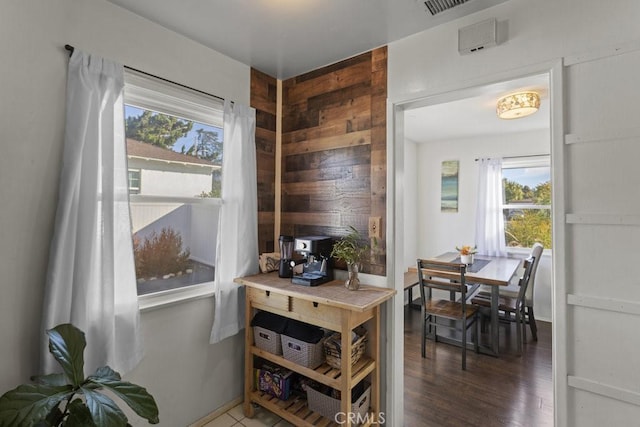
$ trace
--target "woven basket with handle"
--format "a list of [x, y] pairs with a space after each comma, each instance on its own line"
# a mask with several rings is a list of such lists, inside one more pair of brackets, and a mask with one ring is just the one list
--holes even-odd
[[[341, 352], [340, 343], [341, 337], [339, 333], [334, 333], [324, 341], [324, 346], [326, 363], [330, 366], [336, 369], [341, 369]], [[366, 346], [367, 334], [366, 328], [360, 327], [353, 330], [359, 337], [356, 341], [352, 343], [351, 360], [352, 367], [361, 357], [364, 353]]]

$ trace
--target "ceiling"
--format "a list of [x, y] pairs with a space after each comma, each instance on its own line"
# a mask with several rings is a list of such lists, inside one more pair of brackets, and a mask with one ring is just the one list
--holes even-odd
[[[471, 0], [432, 16], [424, 2], [419, 0], [183, 0], [179, 1], [159, 0], [107, 0], [126, 9], [276, 78], [285, 79], [325, 66], [438, 25], [501, 3], [507, 0]], [[456, 3], [462, 0], [437, 0]]]
[[[132, 12], [276, 78], [285, 79], [328, 65], [419, 32], [499, 4], [507, 0], [428, 0], [453, 4], [466, 2], [432, 16], [423, 0], [183, 0], [179, 1], [159, 0], [107, 0]], [[490, 134], [521, 132], [549, 127], [548, 90], [548, 76], [542, 75], [491, 85], [455, 94], [447, 101], [408, 110], [405, 115], [405, 138], [420, 143]], [[495, 103], [498, 98], [522, 89], [535, 89], [541, 94], [541, 110], [529, 117], [507, 121], [498, 119], [495, 114]]]
[[[451, 94], [449, 100], [428, 105], [429, 100], [424, 101], [425, 106], [421, 106], [405, 110], [405, 124], [404, 131], [405, 139], [418, 143], [477, 137], [481, 135], [492, 135], [525, 132], [550, 128], [549, 85], [549, 78], [547, 74], [542, 74], [489, 85]], [[540, 95], [541, 102], [540, 109], [533, 115], [517, 119], [507, 120], [499, 119], [496, 115], [496, 101], [503, 96], [525, 90], [533, 90]]]

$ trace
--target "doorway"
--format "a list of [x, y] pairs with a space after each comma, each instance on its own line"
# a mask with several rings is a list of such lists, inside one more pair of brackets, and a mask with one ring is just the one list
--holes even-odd
[[[418, 147], [423, 141], [407, 141], [408, 122], [415, 119], [425, 124], [428, 120], [420, 120], [421, 113], [431, 111], [436, 123], [446, 122], [439, 114], [448, 109], [448, 115], [457, 119], [447, 132], [468, 132], [454, 137], [432, 132], [432, 136], [441, 143], [430, 152], [436, 160], [431, 165], [437, 178], [440, 173], [438, 164], [444, 159], [446, 141], [456, 138], [459, 151], [451, 151], [452, 156], [466, 157], [465, 164], [460, 165], [460, 190], [468, 191], [469, 185], [462, 185], [463, 180], [473, 181], [475, 170], [472, 162], [484, 152], [481, 144], [467, 148], [468, 154], [459, 150], [466, 138], [467, 145], [480, 138], [473, 138], [473, 133], [479, 134], [489, 123], [464, 119], [463, 104], [475, 100], [477, 108], [492, 109], [494, 119], [496, 94], [531, 88], [543, 81], [541, 91], [543, 106], [538, 113], [538, 119], [546, 118], [546, 127], [537, 127], [527, 123], [531, 128], [525, 132], [546, 134], [546, 153], [551, 155], [562, 134], [561, 120], [552, 120], [551, 105], [555, 108], [555, 114], [559, 114], [562, 98], [559, 89], [560, 82], [559, 64], [548, 64], [518, 73], [507, 73], [498, 80], [483, 82], [437, 94], [424, 94], [390, 103], [392, 141], [388, 150], [394, 154], [390, 157], [390, 169], [394, 171], [389, 187], [393, 192], [393, 214], [394, 256], [388, 268], [396, 284], [402, 283], [401, 276], [408, 266], [414, 264], [417, 256], [431, 256], [454, 249], [444, 245], [442, 238], [425, 242], [421, 211], [426, 203], [418, 194], [418, 177], [425, 178], [424, 154], [428, 149]], [[404, 411], [404, 399], [397, 395], [405, 389], [403, 368], [404, 360], [404, 297], [397, 300], [393, 308], [393, 330], [391, 344], [395, 350], [393, 366], [393, 391], [397, 390], [391, 403], [395, 413]], [[510, 134], [516, 135], [518, 130], [486, 132], [485, 142], [492, 134], [496, 140], [487, 157], [535, 155], [544, 154], [539, 146], [524, 143], [517, 147], [507, 143]], [[543, 318], [550, 321], [553, 316], [553, 293], [554, 273], [551, 269], [553, 254], [546, 254], [546, 274], [548, 278], [545, 288], [540, 293], [536, 284], [536, 293], [546, 295], [539, 307], [545, 306]], [[462, 217], [475, 209], [475, 204], [464, 194], [460, 193], [458, 217]], [[461, 231], [454, 244], [465, 244], [474, 237], [472, 224]], [[436, 197], [429, 202], [436, 205], [436, 212], [440, 209], [439, 182], [430, 184], [437, 189]], [[510, 129], [523, 126], [524, 120], [519, 124], [516, 120], [509, 124]], [[402, 287], [397, 285], [398, 295], [404, 294]], [[453, 227], [445, 225], [439, 228], [451, 231]], [[450, 109], [457, 106], [460, 110], [452, 113]], [[402, 347], [402, 360], [399, 352]], [[553, 129], [551, 123], [557, 123]]]

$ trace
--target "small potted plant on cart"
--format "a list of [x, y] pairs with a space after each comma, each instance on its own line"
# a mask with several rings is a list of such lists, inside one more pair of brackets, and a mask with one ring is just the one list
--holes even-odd
[[349, 232], [334, 244], [331, 256], [346, 263], [349, 277], [345, 282], [345, 287], [350, 290], [355, 290], [359, 289], [360, 283], [358, 273], [361, 267], [361, 263], [369, 253], [371, 248], [366, 242], [357, 229], [349, 225]]

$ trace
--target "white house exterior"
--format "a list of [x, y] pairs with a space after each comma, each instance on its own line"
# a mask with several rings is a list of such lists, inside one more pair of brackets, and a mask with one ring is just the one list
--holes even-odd
[[128, 165], [130, 177], [137, 174], [139, 178], [139, 185], [137, 189], [137, 194], [149, 196], [197, 197], [203, 193], [209, 193], [212, 188], [212, 172], [220, 167], [213, 164], [209, 161], [192, 156], [176, 152], [132, 139], [127, 139], [127, 151]]
[[179, 233], [182, 239], [184, 249], [189, 249], [191, 259], [210, 266], [214, 266], [217, 231], [216, 227], [202, 227], [203, 223], [218, 224], [219, 205], [208, 199], [202, 199], [202, 203], [192, 203], [183, 199], [198, 197], [203, 193], [209, 193], [212, 188], [212, 172], [220, 168], [209, 161], [127, 138], [127, 150], [130, 190], [133, 186], [130, 208], [133, 234], [141, 241], [155, 233], [160, 233], [163, 228], [169, 228]]

